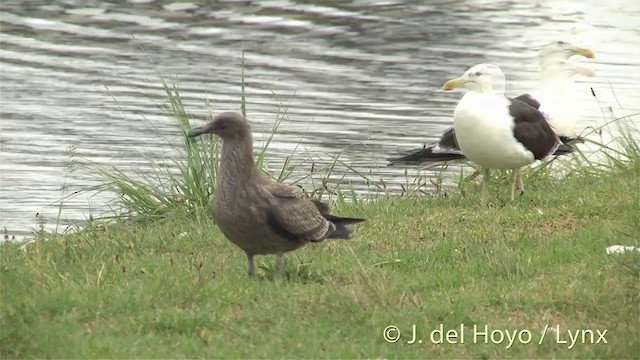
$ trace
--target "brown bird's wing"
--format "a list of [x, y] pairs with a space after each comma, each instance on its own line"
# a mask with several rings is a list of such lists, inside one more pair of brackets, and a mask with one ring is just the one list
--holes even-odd
[[326, 217], [331, 214], [331, 210], [330, 206], [326, 203], [322, 202], [319, 200], [315, 199], [311, 199], [311, 200], [316, 207], [320, 212], [320, 213]]
[[[284, 198], [308, 198], [299, 188], [292, 186], [280, 183], [270, 183], [265, 186], [274, 196]], [[329, 215], [331, 212], [330, 206], [328, 204], [316, 199], [309, 199], [315, 205], [318, 210], [323, 215]]]
[[305, 196], [299, 189], [284, 184], [272, 183], [264, 186], [274, 196], [275, 200], [273, 204], [267, 211], [267, 222], [271, 229], [278, 234], [283, 237], [293, 241], [320, 241], [326, 238], [336, 227], [325, 219], [318, 207], [313, 201]]
[[[269, 183], [264, 186], [275, 196], [283, 198], [308, 198], [299, 188], [292, 186], [280, 183]], [[315, 205], [318, 210], [323, 215], [331, 215], [331, 210], [330, 205], [319, 200], [315, 199], [309, 199]]]
[[299, 187], [292, 186], [281, 183], [270, 182], [266, 182], [263, 186], [273, 195], [277, 197], [286, 198], [306, 198], [306, 196]]

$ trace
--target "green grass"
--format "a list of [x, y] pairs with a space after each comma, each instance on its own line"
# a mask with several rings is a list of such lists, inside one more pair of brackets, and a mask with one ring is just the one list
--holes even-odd
[[[634, 254], [604, 255], [608, 244], [639, 245], [638, 177], [640, 169], [637, 161], [601, 174], [578, 172], [562, 180], [531, 176], [527, 178], [528, 192], [514, 202], [507, 202], [504, 184], [493, 184], [493, 206], [481, 207], [476, 187], [444, 196], [380, 197], [379, 201], [338, 205], [336, 214], [367, 217], [368, 222], [359, 226], [352, 240], [311, 245], [287, 256], [286, 275], [273, 278], [274, 257], [259, 257], [260, 278], [248, 279], [244, 254], [225, 239], [206, 215], [176, 209], [156, 222], [119, 221], [106, 225], [90, 224], [84, 231], [47, 241], [1, 246], [1, 289], [2, 293], [0, 350], [2, 358], [197, 358], [272, 358], [276, 357], [333, 358], [434, 358], [636, 358], [640, 351], [640, 257]], [[531, 332], [531, 344], [495, 344], [473, 341], [473, 326]], [[538, 342], [545, 325], [560, 326], [562, 341], [569, 339], [566, 330], [606, 330], [606, 344], [558, 344], [554, 333], [548, 332], [541, 346]], [[445, 330], [465, 328], [465, 344], [432, 344], [428, 334], [442, 323]], [[387, 344], [381, 333], [390, 324], [400, 328], [402, 340]], [[423, 335], [423, 344], [407, 344], [413, 323]]]
[[[279, 169], [268, 171], [267, 149], [287, 111], [282, 105], [269, 137], [256, 151], [257, 166], [276, 180], [291, 183], [311, 182], [308, 192], [312, 197], [334, 192], [335, 214], [368, 218], [368, 222], [358, 225], [353, 239], [312, 245], [287, 255], [284, 275], [274, 275], [274, 257], [258, 257], [259, 278], [248, 279], [245, 254], [225, 239], [209, 218], [209, 203], [214, 192], [220, 144], [210, 135], [175, 146], [175, 156], [167, 160], [150, 160], [154, 174], [128, 174], [115, 169], [96, 169], [106, 182], [92, 191], [110, 191], [117, 195], [113, 216], [101, 221], [90, 220], [80, 232], [61, 235], [47, 233], [42, 226], [34, 232], [35, 240], [29, 243], [8, 243], [0, 247], [0, 358], [548, 358], [637, 358], [640, 351], [640, 256], [636, 254], [604, 255], [607, 245], [640, 245], [638, 234], [640, 227], [640, 148], [636, 140], [638, 129], [625, 132], [611, 144], [601, 144], [601, 162], [581, 153], [564, 162], [540, 165], [524, 173], [527, 192], [514, 202], [507, 201], [507, 172], [495, 172], [490, 206], [481, 206], [476, 176], [461, 178], [459, 189], [450, 191], [436, 178], [436, 195], [425, 195], [426, 178], [407, 179], [403, 196], [380, 195], [366, 202], [367, 194], [344, 195], [339, 184], [328, 184], [326, 180], [335, 171], [355, 171], [337, 155], [300, 177], [297, 170], [315, 158], [309, 154], [300, 162], [294, 162], [296, 148]], [[167, 114], [176, 120], [183, 136], [192, 126], [177, 89], [162, 80], [168, 99]], [[541, 333], [546, 326], [560, 329], [559, 340], [569, 341], [568, 331], [592, 330], [595, 335], [606, 330], [606, 344], [558, 343], [558, 334], [548, 330], [540, 345]], [[504, 340], [497, 344], [474, 338], [474, 327], [520, 332], [528, 344]], [[464, 328], [464, 344], [432, 344], [429, 334], [441, 326], [446, 330]], [[383, 329], [396, 325], [403, 335], [395, 344], [383, 340]], [[385, 190], [387, 185], [370, 174], [359, 174], [372, 188]], [[414, 323], [424, 343], [408, 344]], [[245, 112], [244, 90], [240, 110]], [[70, 149], [70, 164], [77, 164]]]

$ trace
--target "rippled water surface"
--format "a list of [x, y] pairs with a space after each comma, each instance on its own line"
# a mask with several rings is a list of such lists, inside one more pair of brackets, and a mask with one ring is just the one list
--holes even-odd
[[[280, 109], [288, 112], [270, 148], [273, 169], [301, 142], [300, 155], [311, 154], [320, 162], [336, 154], [359, 170], [373, 169], [373, 179], [383, 178], [389, 187], [397, 190], [405, 179], [404, 170], [384, 168], [385, 157], [434, 140], [450, 125], [452, 112], [462, 93], [440, 91], [442, 83], [480, 62], [498, 63], [507, 75], [507, 94], [514, 95], [535, 88], [537, 81], [536, 47], [552, 40], [562, 39], [595, 50], [597, 58], [589, 62], [599, 76], [580, 80], [584, 109], [581, 127], [597, 125], [611, 118], [640, 111], [640, 1], [551, 1], [529, 2], [447, 1], [326, 1], [319, 5], [304, 1], [219, 1], [207, 6], [184, 2], [139, 0], [119, 1], [57, 1], [48, 2], [4, 1], [0, 5], [0, 84], [1, 158], [0, 225], [13, 234], [23, 234], [36, 224], [35, 213], [43, 214], [51, 228], [59, 211], [52, 204], [61, 198], [63, 183], [71, 193], [97, 184], [98, 180], [83, 168], [69, 172], [70, 148], [77, 163], [105, 167], [114, 166], [124, 171], [149, 171], [147, 157], [167, 158], [174, 155], [170, 143], [181, 144], [175, 122], [160, 109], [167, 103], [156, 71], [176, 78], [188, 112], [197, 121], [205, 120], [209, 111], [203, 99], [209, 99], [211, 112], [240, 109], [241, 49], [246, 49], [247, 108], [258, 142], [264, 141]], [[65, 202], [62, 212], [63, 225], [80, 221], [90, 214], [103, 214], [112, 195], [85, 192]], [[356, 188], [365, 188], [365, 180], [352, 174], [347, 177]]]

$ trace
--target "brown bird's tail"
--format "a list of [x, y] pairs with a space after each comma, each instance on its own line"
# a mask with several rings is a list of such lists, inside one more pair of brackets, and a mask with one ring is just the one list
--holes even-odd
[[349, 239], [353, 231], [348, 225], [354, 224], [366, 221], [365, 219], [339, 217], [331, 215], [325, 214], [324, 217], [329, 221], [335, 225], [335, 229], [332, 233], [328, 235], [328, 238], [334, 238]]
[[320, 201], [316, 199], [311, 200], [326, 220], [334, 224], [335, 230], [330, 233], [325, 237], [330, 238], [336, 238], [349, 239], [353, 231], [348, 225], [366, 221], [365, 219], [353, 218], [340, 217], [336, 216], [330, 214], [331, 210], [329, 205]]

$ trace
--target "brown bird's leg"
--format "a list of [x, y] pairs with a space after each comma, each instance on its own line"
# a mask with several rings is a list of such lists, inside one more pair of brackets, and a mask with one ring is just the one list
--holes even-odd
[[282, 274], [284, 270], [284, 255], [282, 252], [278, 252], [280, 253], [277, 253], [276, 266], [277, 273]]
[[248, 273], [249, 277], [254, 277], [255, 275], [255, 268], [254, 263], [253, 254], [247, 253], [248, 267]]

